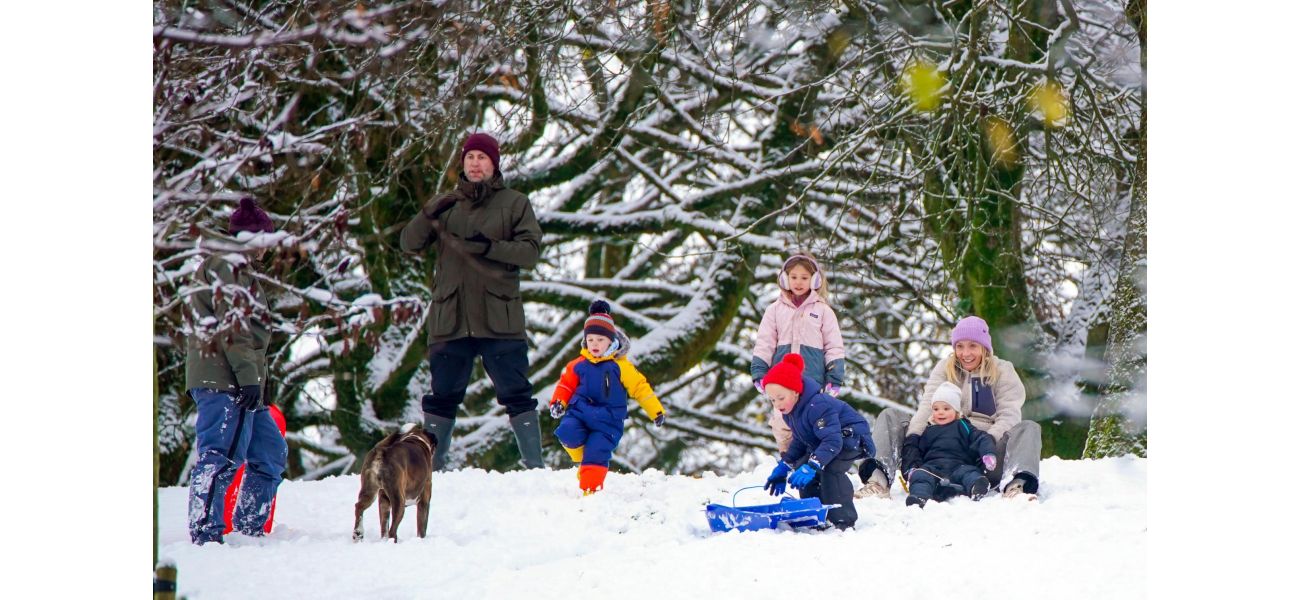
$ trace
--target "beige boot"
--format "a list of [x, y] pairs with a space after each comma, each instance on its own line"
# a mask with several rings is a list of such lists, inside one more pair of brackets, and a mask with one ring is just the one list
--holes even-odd
[[890, 496], [889, 485], [883, 473], [877, 468], [868, 479], [864, 486], [855, 492], [854, 497], [859, 499], [866, 498], [879, 498], [888, 499]]

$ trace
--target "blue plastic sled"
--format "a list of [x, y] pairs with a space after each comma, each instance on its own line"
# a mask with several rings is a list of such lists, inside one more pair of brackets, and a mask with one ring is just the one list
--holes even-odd
[[829, 510], [840, 505], [823, 505], [818, 498], [798, 499], [791, 497], [783, 497], [778, 503], [766, 505], [741, 507], [735, 506], [735, 497], [740, 491], [759, 488], [764, 486], [750, 486], [736, 491], [733, 495], [732, 506], [727, 506], [709, 503], [705, 508], [706, 516], [712, 531], [721, 532], [734, 530], [741, 531], [753, 531], [767, 529], [775, 529], [784, 524], [792, 528], [814, 527], [824, 524]]

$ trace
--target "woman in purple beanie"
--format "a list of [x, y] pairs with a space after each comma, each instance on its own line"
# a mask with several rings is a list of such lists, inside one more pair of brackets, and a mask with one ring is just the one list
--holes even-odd
[[935, 366], [925, 386], [920, 407], [915, 414], [892, 408], [882, 410], [872, 427], [875, 444], [879, 450], [876, 459], [864, 462], [859, 473], [865, 485], [863, 495], [886, 497], [894, 474], [900, 467], [901, 449], [906, 438], [923, 433], [930, 416], [930, 401], [936, 389], [944, 382], [951, 382], [962, 390], [961, 411], [975, 427], [990, 434], [996, 442], [996, 464], [987, 474], [988, 479], [1000, 488], [1006, 497], [1036, 498], [1041, 448], [1041, 429], [1035, 421], [1022, 420], [1021, 410], [1025, 400], [1025, 390], [1012, 363], [995, 355], [988, 324], [978, 316], [969, 316], [960, 320], [953, 329], [951, 339], [954, 352]]

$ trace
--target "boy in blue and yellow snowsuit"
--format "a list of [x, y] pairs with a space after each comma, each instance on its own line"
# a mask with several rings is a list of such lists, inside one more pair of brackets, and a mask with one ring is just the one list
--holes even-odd
[[574, 461], [580, 463], [578, 478], [580, 487], [586, 496], [602, 488], [610, 459], [621, 438], [627, 413], [627, 398], [634, 398], [658, 427], [665, 421], [664, 409], [645, 378], [628, 359], [630, 341], [615, 325], [606, 302], [598, 300], [592, 303], [584, 329], [584, 347], [580, 356], [567, 364], [550, 402], [551, 415], [562, 420], [554, 433]]

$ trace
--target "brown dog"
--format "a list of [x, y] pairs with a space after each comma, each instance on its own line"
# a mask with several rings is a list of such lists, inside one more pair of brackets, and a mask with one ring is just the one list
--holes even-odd
[[432, 458], [438, 442], [435, 436], [418, 426], [409, 426], [382, 439], [365, 457], [361, 471], [361, 488], [355, 508], [354, 542], [363, 539], [362, 515], [378, 495], [381, 537], [390, 537], [397, 542], [397, 530], [402, 520], [406, 506], [413, 503], [417, 504], [417, 530], [419, 537], [425, 538], [431, 495]]

